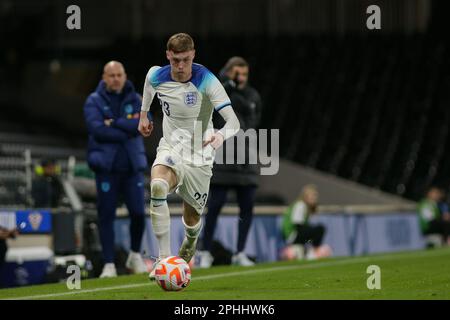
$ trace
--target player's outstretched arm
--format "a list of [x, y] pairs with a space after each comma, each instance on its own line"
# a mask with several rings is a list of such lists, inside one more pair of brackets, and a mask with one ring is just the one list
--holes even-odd
[[148, 119], [148, 112], [146, 111], [141, 111], [140, 116], [139, 124], [138, 127], [138, 131], [145, 137], [146, 137], [150, 136], [153, 129], [153, 122]]
[[205, 141], [204, 140], [203, 146], [207, 146], [209, 143], [215, 149], [219, 148], [223, 143], [227, 139], [235, 135], [239, 131], [240, 127], [240, 123], [232, 107], [228, 106], [218, 111], [225, 121], [226, 122], [224, 126]]
[[153, 129], [153, 123], [148, 117], [148, 113], [150, 110], [150, 106], [153, 100], [155, 93], [155, 91], [150, 82], [148, 81], [150, 74], [154, 68], [151, 68], [147, 74], [146, 78], [144, 82], [142, 101], [140, 116], [138, 127], [138, 131], [145, 137], [150, 136]]

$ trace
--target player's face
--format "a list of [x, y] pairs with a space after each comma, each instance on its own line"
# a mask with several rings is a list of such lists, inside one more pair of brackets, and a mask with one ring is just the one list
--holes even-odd
[[103, 76], [103, 80], [105, 81], [107, 89], [111, 91], [120, 92], [123, 88], [127, 79], [126, 74], [122, 66], [118, 65], [113, 65], [115, 66], [110, 66], [104, 71]]
[[309, 205], [316, 205], [318, 201], [318, 194], [317, 192], [312, 190], [309, 190], [305, 192], [304, 197], [304, 201]]
[[432, 188], [428, 193], [428, 198], [433, 201], [438, 202], [442, 199], [442, 194], [440, 190], [436, 188]]
[[44, 167], [43, 166], [44, 175], [47, 176], [54, 176], [56, 173], [56, 167], [53, 165], [48, 165]]
[[249, 73], [249, 68], [246, 66], [235, 66], [228, 72], [227, 76], [231, 79], [237, 82], [238, 88], [241, 89], [245, 87], [248, 81]]
[[171, 67], [171, 74], [174, 80], [182, 82], [187, 81], [191, 77], [192, 69], [192, 65], [195, 55], [195, 50], [191, 50], [184, 52], [179, 53], [175, 53], [172, 51], [166, 51], [166, 56], [170, 63]]

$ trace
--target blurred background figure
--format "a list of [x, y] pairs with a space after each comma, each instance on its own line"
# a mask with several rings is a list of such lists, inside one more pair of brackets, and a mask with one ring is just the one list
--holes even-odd
[[427, 239], [427, 246], [430, 247], [442, 244], [442, 243], [450, 245], [450, 241], [449, 237], [450, 233], [450, 214], [448, 211], [448, 205], [443, 201], [444, 197], [443, 191], [439, 188], [433, 185], [427, 192], [425, 198], [420, 201], [418, 205], [418, 212], [419, 222], [422, 233]]
[[320, 224], [310, 224], [310, 217], [317, 212], [319, 194], [315, 185], [306, 185], [302, 190], [297, 201], [290, 205], [284, 214], [282, 222], [282, 230], [283, 236], [288, 246], [289, 250], [293, 252], [293, 257], [300, 259], [313, 259], [325, 257], [331, 255], [331, 249], [327, 246], [321, 246], [326, 230], [324, 226]]
[[[200, 267], [207, 268], [213, 264], [213, 257], [211, 253], [211, 247], [218, 216], [227, 200], [227, 194], [230, 189], [236, 191], [237, 201], [240, 209], [239, 216], [237, 245], [235, 253], [232, 258], [232, 263], [237, 265], [248, 266], [254, 265], [254, 262], [249, 259], [244, 252], [247, 237], [251, 224], [256, 191], [258, 184], [258, 166], [248, 162], [250, 153], [257, 154], [256, 146], [244, 145], [246, 159], [245, 164], [237, 164], [236, 158], [239, 147], [236, 142], [234, 151], [235, 161], [231, 164], [222, 164], [214, 163], [213, 174], [211, 181], [207, 212], [203, 238], [203, 251], [199, 252], [200, 258]], [[250, 86], [248, 82], [249, 76], [249, 65], [246, 60], [241, 57], [231, 57], [221, 71], [219, 76], [230, 99], [234, 110], [240, 122], [242, 131], [238, 132], [237, 136], [242, 135], [247, 129], [257, 129], [260, 121], [262, 105], [260, 96], [257, 90]], [[213, 118], [214, 128], [221, 128], [224, 124], [224, 120], [214, 114]], [[226, 157], [226, 143], [223, 147], [224, 160]], [[234, 137], [235, 143], [238, 138]]]
[[[10, 230], [0, 226], [0, 271], [1, 271], [4, 264], [8, 247], [7, 246], [7, 239], [9, 238], [14, 239], [18, 234], [18, 233], [17, 229]], [[1, 278], [0, 280], [0, 288], [2, 288]]]
[[104, 67], [103, 78], [98, 85], [95, 91], [88, 97], [84, 107], [84, 113], [89, 136], [87, 161], [91, 169], [95, 172], [97, 192], [97, 209], [98, 213], [100, 238], [102, 246], [104, 265], [101, 277], [115, 277], [117, 273], [114, 261], [114, 247], [115, 243], [114, 230], [114, 223], [119, 195], [123, 195], [130, 217], [131, 250], [125, 265], [135, 273], [142, 273], [148, 271], [140, 253], [142, 238], [145, 226], [144, 191], [144, 177], [143, 172], [147, 167], [147, 161], [144, 148], [143, 139], [137, 129], [141, 104], [141, 97], [137, 94], [133, 85], [127, 78], [123, 65], [116, 61], [110, 61]]
[[59, 167], [54, 159], [43, 159], [40, 164], [40, 165], [35, 168], [35, 177], [32, 186], [32, 196], [35, 208], [54, 208], [58, 207], [64, 194], [63, 188], [60, 177], [60, 169]]
[[[216, 165], [210, 187], [257, 188], [252, 220], [240, 218], [240, 230], [251, 226], [244, 250], [252, 261], [275, 262], [285, 245], [280, 229], [286, 207], [297, 199], [300, 185], [315, 184], [320, 192], [320, 214], [313, 216], [310, 223], [320, 220], [326, 227], [325, 241], [332, 240], [334, 256], [354, 256], [375, 253], [422, 249], [425, 241], [419, 222], [418, 205], [431, 186], [439, 185], [447, 194], [450, 190], [450, 107], [450, 40], [448, 36], [448, 16], [450, 1], [435, 0], [363, 1], [357, 0], [339, 1], [337, 6], [328, 0], [275, 1], [271, 0], [216, 1], [212, 7], [209, 0], [198, 0], [199, 10], [173, 12], [170, 8], [186, 5], [182, 0], [172, 0], [168, 6], [155, 1], [102, 1], [100, 14], [98, 1], [82, 1], [82, 30], [74, 31], [64, 27], [66, 4], [62, 1], [0, 0], [0, 22], [3, 44], [0, 56], [0, 73], [6, 81], [0, 82], [0, 209], [16, 213], [33, 206], [33, 179], [42, 181], [46, 190], [48, 183], [41, 173], [34, 174], [33, 165], [45, 158], [55, 159], [61, 170], [54, 168], [66, 191], [73, 187], [79, 197], [72, 197], [67, 191], [60, 201], [61, 210], [49, 210], [54, 217], [73, 215], [75, 229], [81, 240], [76, 249], [94, 263], [96, 276], [101, 274], [103, 263], [98, 226], [102, 225], [103, 246], [108, 242], [110, 254], [115, 241], [115, 266], [124, 267], [129, 252], [117, 247], [130, 248], [129, 219], [114, 219], [116, 185], [126, 191], [126, 182], [105, 181], [101, 177], [132, 177], [141, 158], [154, 159], [163, 128], [157, 126], [139, 156], [140, 138], [134, 138], [134, 106], [140, 104], [125, 80], [141, 81], [147, 73], [149, 64], [162, 65], [166, 63], [164, 40], [175, 30], [183, 30], [201, 37], [197, 58], [213, 72], [221, 75], [242, 125], [252, 127], [252, 104], [246, 103], [246, 64], [224, 68], [225, 62], [238, 54], [251, 65], [250, 84], [259, 90], [264, 107], [258, 127], [270, 131], [279, 128], [279, 143], [267, 142], [267, 151], [276, 144], [279, 157], [279, 171], [273, 176], [252, 176], [250, 166]], [[244, 232], [237, 238], [238, 213], [235, 192], [227, 192], [226, 204], [220, 209], [220, 194], [213, 189], [209, 212], [204, 218], [215, 220], [214, 212], [233, 212], [212, 223], [204, 237], [221, 241], [212, 243], [213, 264], [230, 264], [232, 255], [237, 252], [236, 242], [243, 243]], [[117, 73], [105, 68], [104, 81], [88, 100], [89, 151], [87, 155], [86, 123], [82, 106], [99, 82], [104, 64], [112, 55], [126, 64], [126, 75], [118, 63], [112, 63], [121, 70]], [[57, 256], [70, 246], [58, 246], [61, 228], [52, 222], [51, 230], [37, 236]], [[373, 17], [365, 10], [376, 1], [381, 6], [382, 30], [369, 30], [365, 22]], [[424, 232], [431, 232], [432, 220], [443, 226], [448, 213], [442, 201], [438, 206], [442, 218], [423, 219]], [[7, 257], [17, 249], [38, 245], [20, 229], [21, 234]], [[173, 235], [185, 236], [181, 216], [173, 216]], [[155, 238], [150, 233], [141, 250], [149, 253], [156, 249]], [[133, 247], [137, 250], [141, 224], [133, 220]], [[116, 173], [122, 160], [132, 162], [132, 173]], [[168, 197], [169, 206], [180, 209], [182, 204], [177, 197]], [[152, 117], [164, 117], [155, 98]], [[36, 198], [35, 205], [53, 207], [51, 197], [41, 203]], [[442, 242], [442, 234], [430, 233], [426, 238], [433, 236]], [[125, 192], [117, 191], [120, 205]], [[87, 161], [95, 173], [86, 169]], [[251, 183], [240, 184], [243, 177]], [[79, 207], [73, 198], [81, 198]]]

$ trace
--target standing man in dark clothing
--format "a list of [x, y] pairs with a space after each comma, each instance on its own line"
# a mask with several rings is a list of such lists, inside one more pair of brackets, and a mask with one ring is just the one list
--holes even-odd
[[89, 96], [84, 107], [84, 114], [89, 134], [88, 153], [87, 160], [90, 167], [95, 173], [97, 190], [97, 208], [98, 212], [100, 237], [105, 265], [101, 277], [115, 277], [117, 273], [114, 263], [114, 222], [119, 193], [123, 195], [130, 217], [131, 250], [126, 263], [126, 267], [135, 273], [142, 273], [148, 271], [140, 253], [143, 233], [145, 228], [144, 187], [144, 177], [143, 172], [147, 167], [147, 161], [142, 137], [138, 130], [139, 115], [142, 102], [141, 97], [136, 92], [132, 83], [128, 81], [123, 65], [115, 60], [105, 64], [102, 80], [97, 87], [96, 91]]
[[[210, 250], [218, 216], [227, 199], [228, 190], [235, 190], [240, 210], [238, 228], [238, 238], [236, 251], [232, 258], [232, 263], [237, 265], [250, 266], [255, 264], [244, 253], [245, 245], [252, 219], [256, 189], [258, 185], [258, 164], [249, 164], [250, 153], [256, 154], [257, 150], [255, 146], [246, 145], [245, 164], [237, 164], [236, 160], [233, 164], [226, 164], [224, 160], [222, 164], [214, 163], [213, 172], [210, 188], [210, 194], [203, 238], [203, 249], [200, 253], [200, 267], [207, 268], [212, 265], [213, 259]], [[249, 65], [242, 57], [232, 57], [228, 61], [221, 73], [220, 77], [224, 87], [230, 99], [243, 131], [250, 129], [257, 129], [260, 120], [262, 107], [259, 93], [248, 84]], [[222, 128], [223, 120], [218, 117], [213, 117], [214, 128]], [[234, 156], [238, 155], [236, 142], [242, 132], [241, 130], [235, 138], [235, 144]], [[223, 144], [223, 154], [226, 155], [226, 144]]]

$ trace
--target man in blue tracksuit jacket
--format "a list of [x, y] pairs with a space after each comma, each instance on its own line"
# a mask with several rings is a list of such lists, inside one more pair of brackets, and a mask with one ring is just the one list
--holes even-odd
[[96, 173], [97, 203], [100, 237], [105, 265], [101, 277], [113, 277], [117, 275], [114, 263], [114, 225], [118, 196], [122, 194], [130, 215], [131, 250], [125, 266], [135, 273], [147, 272], [147, 268], [140, 255], [141, 243], [145, 226], [144, 191], [144, 177], [143, 172], [147, 167], [147, 161], [142, 137], [138, 130], [139, 117], [141, 106], [141, 97], [136, 92], [132, 83], [127, 79], [123, 65], [116, 61], [111, 61], [105, 65], [102, 79], [94, 92], [89, 95], [84, 106], [84, 114], [89, 135], [87, 161], [91, 169]]

